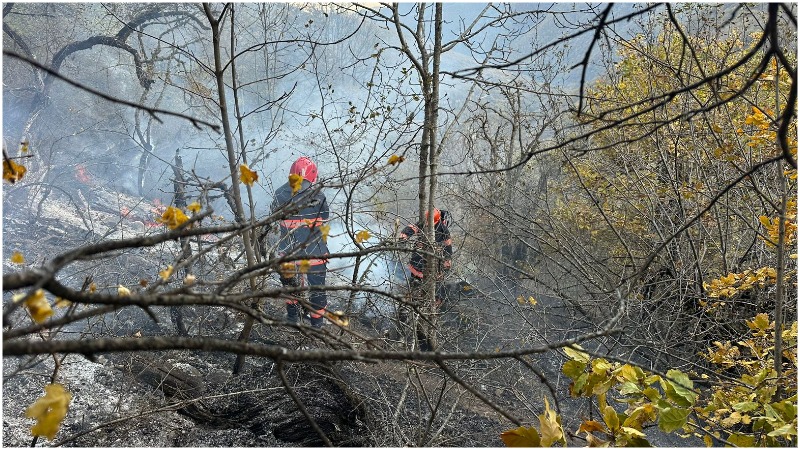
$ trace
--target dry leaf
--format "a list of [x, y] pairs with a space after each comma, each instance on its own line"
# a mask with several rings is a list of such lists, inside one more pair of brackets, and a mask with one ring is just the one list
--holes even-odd
[[59, 429], [61, 424], [67, 413], [72, 396], [61, 384], [50, 384], [44, 387], [46, 394], [26, 409], [26, 417], [35, 419], [37, 423], [30, 429], [33, 436], [44, 436], [51, 440], [53, 440]]
[[14, 253], [13, 251], [11, 258], [11, 262], [15, 264], [24, 264], [25, 261], [23, 256], [20, 252], [16, 251]]
[[3, 179], [13, 184], [22, 179], [25, 174], [27, 170], [25, 166], [18, 164], [11, 160], [5, 159], [3, 162]]
[[187, 210], [192, 212], [193, 213], [198, 213], [202, 208], [203, 207], [199, 203], [195, 201], [187, 205]]
[[175, 229], [177, 228], [188, 220], [188, 218], [183, 211], [173, 206], [169, 206], [164, 212], [161, 217], [157, 218], [157, 222], [164, 224], [170, 229]]
[[294, 194], [295, 194], [301, 189], [302, 185], [303, 177], [297, 174], [290, 174], [288, 177], [289, 183], [290, 188], [291, 187], [293, 195]]
[[258, 174], [250, 169], [247, 165], [242, 164], [240, 167], [240, 177], [241, 182], [251, 187], [254, 182], [258, 181]]
[[167, 268], [159, 272], [159, 276], [163, 281], [167, 281], [173, 272], [173, 266], [168, 264]]

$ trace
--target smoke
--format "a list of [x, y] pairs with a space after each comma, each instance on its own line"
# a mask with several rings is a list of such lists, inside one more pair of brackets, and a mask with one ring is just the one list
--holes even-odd
[[[371, 252], [359, 258], [355, 283], [367, 287], [394, 294], [402, 294], [408, 276], [403, 254], [391, 251]], [[347, 232], [344, 223], [339, 215], [332, 213], [331, 228], [327, 242], [331, 257], [328, 264], [329, 274], [328, 285], [353, 285], [353, 277], [357, 261], [356, 257], [339, 258], [336, 254], [351, 253], [360, 251]], [[369, 214], [354, 214], [355, 232], [365, 230], [370, 232], [370, 237], [360, 243], [367, 249], [377, 245], [392, 234], [382, 229], [382, 224]], [[388, 314], [395, 309], [395, 302], [387, 297], [372, 293], [359, 292], [355, 299], [354, 309], [366, 311], [377, 310], [372, 313]], [[336, 202], [332, 206], [332, 211], [336, 211]]]

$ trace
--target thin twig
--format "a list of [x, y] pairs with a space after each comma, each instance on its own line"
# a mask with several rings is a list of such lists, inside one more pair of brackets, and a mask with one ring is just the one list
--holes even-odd
[[171, 116], [187, 120], [199, 129], [201, 124], [217, 132], [221, 131], [219, 126], [203, 120], [180, 113], [165, 110], [157, 108], [151, 108], [132, 102], [114, 97], [84, 85], [71, 79], [66, 77], [44, 65], [30, 58], [10, 50], [3, 50], [3, 55], [17, 59], [49, 74], [79, 89], [99, 97], [110, 102], [120, 104], [144, 111], [160, 123], [164, 123], [157, 115]]
[[289, 384], [284, 370], [282, 361], [277, 361], [277, 371], [284, 386], [288, 394], [292, 399], [313, 428], [328, 447], [333, 447], [333, 445], [327, 436], [319, 426], [312, 416], [308, 412], [305, 406], [297, 396], [293, 389]]

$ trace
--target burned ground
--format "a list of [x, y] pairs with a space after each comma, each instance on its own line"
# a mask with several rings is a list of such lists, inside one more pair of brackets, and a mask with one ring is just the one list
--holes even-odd
[[[286, 380], [305, 411], [300, 409], [283, 386], [274, 360], [247, 356], [242, 372], [231, 374], [236, 355], [189, 351], [95, 355], [92, 359], [74, 353], [60, 359], [57, 379], [73, 396], [69, 412], [54, 443], [63, 446], [98, 447], [229, 447], [324, 446], [324, 442], [306, 418], [307, 413], [335, 446], [444, 446], [463, 447], [500, 446], [499, 433], [514, 427], [512, 423], [430, 363], [418, 361], [381, 361], [284, 364]], [[441, 351], [490, 352], [553, 342], [586, 330], [587, 325], [575, 319], [568, 304], [558, 299], [495, 277], [448, 280], [449, 298], [440, 308], [438, 343]], [[118, 203], [135, 204], [134, 200], [109, 191], [95, 190], [92, 209], [80, 210], [55, 192], [30, 211], [42, 212], [35, 220], [20, 210], [4, 216], [4, 230], [15, 238], [5, 252], [21, 251], [32, 266], [81, 243], [154, 231], [145, 218], [153, 215], [149, 204], [119, 212]], [[530, 420], [542, 413], [544, 397], [555, 400], [564, 418], [565, 430], [576, 430], [581, 419], [590, 417], [586, 403], [568, 398], [567, 380], [561, 374], [562, 355], [554, 350], [525, 359], [534, 372], [518, 361], [488, 359], [449, 362], [450, 370], [498, 407]], [[354, 309], [347, 334], [328, 323], [326, 340], [314, 339], [307, 330], [256, 324], [250, 339], [253, 343], [282, 346], [289, 350], [339, 348], [363, 344], [362, 336], [386, 350], [406, 349], [414, 340], [389, 333], [397, 325], [395, 313], [367, 302]], [[7, 446], [29, 446], [32, 441], [29, 430], [34, 421], [25, 418], [25, 409], [39, 397], [53, 372], [54, 358], [3, 358], [3, 443]], [[107, 290], [120, 285], [144, 287], [179, 249], [173, 242], [153, 248], [131, 250], [102, 261], [86, 261], [75, 265], [62, 282], [79, 287], [88, 277]], [[39, 335], [37, 339], [70, 339], [109, 336], [140, 337], [178, 335], [173, 308], [153, 307], [149, 313], [137, 308], [126, 308], [61, 329], [58, 333]], [[235, 340], [243, 326], [243, 316], [221, 307], [183, 307], [179, 308], [186, 334]], [[236, 250], [215, 249], [196, 268], [199, 279], [216, 280], [235, 264]], [[265, 299], [259, 306], [267, 316], [280, 321], [284, 313], [282, 299]], [[345, 309], [350, 299], [345, 292], [330, 293], [330, 309]], [[18, 310], [6, 325], [21, 326], [28, 320]], [[54, 444], [40, 438], [37, 445]]]

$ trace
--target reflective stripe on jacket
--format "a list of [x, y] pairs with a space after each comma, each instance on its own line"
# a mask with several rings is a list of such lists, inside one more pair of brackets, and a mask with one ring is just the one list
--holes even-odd
[[[452, 257], [452, 241], [448, 227], [440, 221], [435, 227], [435, 243], [434, 248], [428, 248], [422, 233], [423, 224], [419, 223], [415, 224], [410, 224], [401, 231], [400, 236], [403, 239], [407, 239], [419, 234], [415, 243], [415, 249], [431, 251], [435, 254], [440, 257], [437, 269], [441, 271], [446, 262], [450, 261]], [[412, 253], [409, 263], [409, 268], [411, 275], [417, 278], [423, 278], [426, 264], [426, 255], [416, 251]]]
[[294, 195], [288, 182], [277, 189], [271, 207], [271, 214], [281, 210], [286, 212], [279, 222], [280, 238], [277, 249], [279, 253], [301, 256], [308, 256], [312, 266], [327, 262], [324, 257], [329, 253], [327, 245], [322, 239], [322, 234], [319, 228], [329, 217], [329, 209], [326, 197], [321, 191], [313, 188], [310, 182], [303, 180], [301, 189]]

